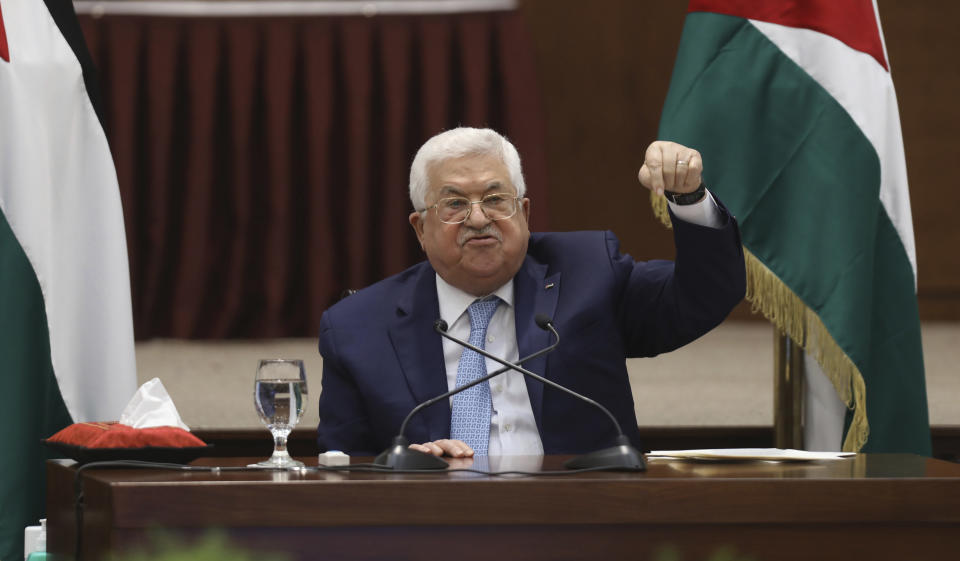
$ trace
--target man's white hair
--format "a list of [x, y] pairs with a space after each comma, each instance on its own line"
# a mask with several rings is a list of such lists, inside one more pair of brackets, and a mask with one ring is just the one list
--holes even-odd
[[437, 134], [425, 142], [418, 151], [411, 164], [409, 188], [411, 201], [415, 210], [423, 211], [426, 205], [425, 198], [428, 187], [428, 170], [432, 165], [450, 159], [476, 155], [489, 155], [496, 156], [505, 164], [511, 181], [516, 189], [518, 198], [525, 195], [525, 184], [521, 168], [520, 157], [514, 145], [501, 135], [492, 129], [481, 129], [466, 127], [460, 127]]

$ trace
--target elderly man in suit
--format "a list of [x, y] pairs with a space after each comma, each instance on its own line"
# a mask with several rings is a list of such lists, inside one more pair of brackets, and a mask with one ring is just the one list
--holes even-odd
[[[524, 357], [550, 344], [552, 335], [536, 326], [535, 315], [550, 316], [564, 340], [554, 352], [525, 363], [528, 369], [604, 404], [614, 415], [637, 448], [640, 438], [624, 359], [653, 355], [678, 348], [716, 327], [742, 298], [746, 287], [743, 258], [736, 221], [701, 184], [702, 160], [695, 150], [670, 142], [653, 142], [638, 175], [641, 185], [667, 196], [675, 230], [676, 260], [640, 262], [620, 253], [617, 239], [609, 232], [529, 233], [530, 201], [527, 197], [518, 153], [510, 142], [490, 129], [457, 128], [434, 136], [421, 147], [410, 168], [410, 195], [414, 210], [408, 217], [428, 260], [364, 289], [328, 309], [321, 319], [319, 345], [324, 364], [318, 433], [320, 448], [372, 455], [386, 448], [406, 415], [417, 404], [480, 377], [500, 365], [437, 335], [433, 324], [443, 318], [451, 334], [508, 360]], [[411, 421], [406, 434], [416, 450], [447, 456], [580, 453], [606, 446], [617, 436], [606, 415], [585, 403], [516, 372], [508, 372], [428, 408]]]

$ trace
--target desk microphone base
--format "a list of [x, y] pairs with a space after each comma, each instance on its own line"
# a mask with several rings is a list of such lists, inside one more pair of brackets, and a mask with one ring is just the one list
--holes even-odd
[[563, 464], [568, 469], [606, 468], [619, 471], [646, 471], [646, 466], [642, 454], [632, 446], [628, 438], [624, 434], [617, 437], [615, 446], [603, 449], [573, 458]]
[[402, 436], [396, 436], [390, 447], [375, 458], [374, 464], [380, 466], [387, 467], [397, 470], [443, 470], [449, 467], [448, 463], [436, 456], [408, 448], [409, 442]]

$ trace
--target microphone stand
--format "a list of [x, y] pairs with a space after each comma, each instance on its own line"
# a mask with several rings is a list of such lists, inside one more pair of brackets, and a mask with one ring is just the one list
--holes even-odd
[[[449, 464], [437, 456], [409, 448], [409, 442], [404, 436], [407, 424], [414, 415], [423, 409], [440, 401], [476, 385], [487, 381], [509, 370], [519, 368], [518, 365], [552, 351], [559, 343], [559, 334], [551, 327], [550, 331], [554, 334], [556, 339], [553, 344], [513, 363], [499, 360], [503, 367], [476, 380], [428, 400], [416, 406], [406, 417], [402, 423], [398, 435], [394, 437], [389, 447], [376, 457], [373, 463], [379, 466], [387, 467], [397, 470], [440, 470], [449, 468]], [[450, 337], [446, 333], [447, 323], [438, 319], [434, 326], [435, 330], [443, 336]], [[537, 323], [543, 330], [547, 328], [541, 324], [539, 315]], [[464, 343], [453, 339], [455, 342]]]
[[[446, 323], [439, 319], [433, 327], [440, 335], [499, 363], [506, 369], [512, 369], [531, 377], [553, 388], [561, 391], [598, 408], [608, 416], [618, 433], [613, 446], [578, 456], [567, 461], [564, 466], [568, 469], [606, 468], [627, 471], [645, 471], [646, 467], [642, 454], [631, 444], [629, 439], [623, 432], [619, 423], [608, 409], [594, 400], [494, 355], [478, 347], [449, 335], [446, 331]], [[557, 339], [555, 346], [559, 343], [559, 335], [549, 318], [539, 314], [535, 321], [541, 328], [550, 330]]]

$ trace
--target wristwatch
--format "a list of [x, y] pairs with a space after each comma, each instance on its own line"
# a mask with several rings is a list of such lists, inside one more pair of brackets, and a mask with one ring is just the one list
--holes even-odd
[[666, 190], [664, 191], [664, 195], [667, 200], [681, 206], [694, 204], [702, 200], [706, 192], [705, 184], [702, 182], [695, 191], [688, 193], [682, 193]]

